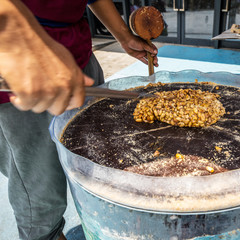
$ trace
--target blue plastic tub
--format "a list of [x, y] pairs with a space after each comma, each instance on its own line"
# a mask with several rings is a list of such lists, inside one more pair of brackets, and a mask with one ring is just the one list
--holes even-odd
[[[236, 170], [215, 175], [198, 177], [149, 177], [106, 167], [96, 164], [89, 160], [73, 153], [66, 149], [59, 141], [62, 133], [69, 122], [80, 110], [74, 109], [54, 118], [50, 127], [50, 131], [52, 138], [56, 144], [62, 165], [69, 182], [77, 210], [81, 219], [85, 235], [87, 240], [175, 240], [194, 239], [198, 240], [219, 239], [240, 240], [240, 171]], [[146, 85], [150, 82], [193, 82], [196, 78], [200, 81], [213, 82], [240, 87], [240, 76], [227, 73], [203, 73], [196, 71], [184, 71], [176, 73], [162, 71], [155, 74], [150, 80], [146, 77], [132, 77], [114, 80], [103, 86], [113, 89], [121, 90], [138, 86]]]

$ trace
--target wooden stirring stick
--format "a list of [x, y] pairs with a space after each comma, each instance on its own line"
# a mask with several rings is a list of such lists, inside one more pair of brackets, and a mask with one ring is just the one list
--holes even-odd
[[[149, 76], [150, 76], [155, 73], [154, 72], [153, 57], [151, 55], [151, 53], [147, 52], [148, 64]], [[150, 40], [147, 40], [147, 42], [151, 47], [151, 43], [152, 44]]]
[[[133, 33], [137, 35], [143, 39], [146, 40], [149, 45], [152, 46], [151, 39], [154, 39], [158, 37], [162, 32], [164, 28], [164, 23], [162, 15], [155, 7], [150, 6], [146, 6], [140, 8], [136, 10], [130, 15], [129, 22], [130, 27]], [[154, 74], [153, 58], [149, 52], [147, 53], [148, 61], [149, 76], [153, 74]]]

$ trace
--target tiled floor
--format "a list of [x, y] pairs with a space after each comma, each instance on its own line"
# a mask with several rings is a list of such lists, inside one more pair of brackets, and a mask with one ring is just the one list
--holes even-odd
[[[105, 79], [109, 78], [109, 77], [133, 63], [137, 62], [137, 60], [131, 56], [127, 55], [118, 42], [114, 42], [110, 44], [105, 44], [104, 46], [104, 41], [109, 42], [109, 41], [110, 40], [106, 39], [105, 40], [101, 40], [101, 45], [102, 43], [103, 48], [97, 49], [94, 53], [98, 60], [104, 71], [104, 75]], [[165, 45], [165, 44], [157, 42], [154, 42], [157, 48], [158, 48]], [[92, 44], [99, 43], [99, 39], [94, 39]], [[146, 73], [148, 73], [148, 70], [146, 66]]]

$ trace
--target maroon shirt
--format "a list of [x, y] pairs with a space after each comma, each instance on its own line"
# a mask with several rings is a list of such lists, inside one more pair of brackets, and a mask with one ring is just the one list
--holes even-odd
[[[86, 19], [83, 16], [88, 0], [22, 0], [22, 1], [32, 12], [36, 16], [40, 18], [52, 21], [63, 23], [68, 23], [68, 26], [60, 27], [53, 27], [43, 26], [49, 35], [58, 42], [64, 45], [73, 55], [78, 65], [83, 69], [87, 64], [89, 60], [92, 53], [92, 46], [90, 29]], [[6, 94], [0, 93], [0, 103], [4, 103], [9, 101], [9, 100]]]
[[83, 15], [88, 1], [86, 0], [22, 0], [22, 1], [33, 13], [35, 15], [42, 18], [58, 22], [75, 23], [81, 20], [81, 19]]

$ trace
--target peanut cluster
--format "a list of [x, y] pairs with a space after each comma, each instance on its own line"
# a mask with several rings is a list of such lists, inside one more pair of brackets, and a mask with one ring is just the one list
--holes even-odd
[[217, 94], [206, 91], [187, 89], [179, 89], [181, 90], [169, 91], [164, 91], [155, 93], [156, 97], [145, 98], [140, 100], [135, 109], [133, 115], [136, 122], [143, 122], [152, 123], [156, 120], [160, 121], [165, 122], [174, 126], [185, 127], [203, 127], [211, 125], [217, 122], [225, 113], [225, 109], [222, 104], [218, 99], [220, 96]]

